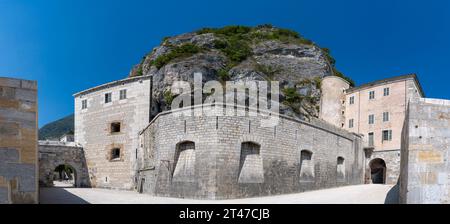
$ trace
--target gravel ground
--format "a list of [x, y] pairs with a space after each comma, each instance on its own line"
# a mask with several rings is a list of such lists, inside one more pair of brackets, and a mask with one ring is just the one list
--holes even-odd
[[387, 185], [356, 185], [350, 186], [293, 194], [254, 198], [223, 200], [198, 200], [160, 197], [156, 197], [144, 194], [138, 194], [137, 192], [92, 188], [41, 188], [40, 193], [40, 203], [43, 204], [186, 204], [184, 203], [195, 204], [211, 203], [214, 204], [373, 204], [396, 203], [397, 191], [397, 186]]

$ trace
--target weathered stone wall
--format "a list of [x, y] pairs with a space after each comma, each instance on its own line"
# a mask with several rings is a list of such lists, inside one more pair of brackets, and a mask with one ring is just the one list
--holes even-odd
[[450, 203], [450, 100], [425, 99], [423, 98], [416, 101], [411, 101], [409, 105], [408, 115], [404, 125], [405, 129], [403, 133], [401, 170], [400, 185], [400, 202], [410, 204], [421, 203]]
[[370, 162], [374, 161], [376, 159], [381, 159], [385, 162], [386, 166], [385, 181], [386, 184], [396, 185], [398, 182], [400, 171], [400, 150], [384, 150], [382, 151], [374, 151], [371, 156], [367, 161], [367, 166], [369, 169], [368, 171], [370, 172]]
[[0, 203], [38, 203], [38, 187], [37, 168], [38, 164], [37, 153], [37, 82], [31, 81], [0, 77]]
[[[363, 183], [364, 157], [360, 136], [342, 130], [329, 124], [316, 120], [309, 123], [281, 116], [279, 124], [274, 127], [260, 127], [261, 117], [205, 116], [193, 117], [173, 116], [179, 112], [163, 113], [158, 115], [140, 135], [141, 148], [139, 154], [143, 156], [140, 165], [138, 191], [160, 196], [219, 199], [274, 195]], [[185, 170], [177, 171], [177, 175], [182, 174], [183, 178], [173, 178], [174, 172], [181, 163]], [[191, 149], [190, 143], [195, 143], [194, 153], [184, 153], [183, 148]], [[313, 154], [308, 158], [304, 159], [302, 164], [302, 149]], [[301, 178], [302, 168], [311, 173]], [[344, 159], [338, 167], [338, 156]], [[242, 144], [252, 143], [246, 146]]]
[[319, 117], [325, 121], [338, 127], [344, 127], [341, 125], [345, 124], [345, 115], [341, 112], [345, 111], [345, 91], [350, 87], [349, 83], [345, 80], [339, 77], [335, 76], [327, 76], [322, 79], [321, 86], [321, 94], [320, 113]]
[[60, 165], [67, 165], [71, 166], [74, 170], [75, 176], [75, 187], [90, 187], [90, 182], [84, 152], [82, 147], [78, 146], [73, 143], [62, 142], [56, 141], [39, 141], [39, 185], [47, 187], [53, 186], [53, 177], [56, 166], [57, 167]]
[[[150, 84], [150, 77], [146, 76], [144, 77], [130, 78], [109, 83], [75, 94], [75, 142], [81, 145], [84, 150], [91, 183], [92, 187], [96, 187], [120, 189], [133, 189], [135, 186], [135, 176], [137, 167], [136, 163], [138, 143], [138, 133], [148, 124], [149, 120]], [[111, 125], [114, 121], [120, 123], [120, 131], [116, 133], [111, 133]], [[116, 159], [111, 159], [112, 151], [115, 148], [120, 149], [120, 158]], [[112, 98], [111, 102], [105, 103], [105, 93], [111, 93]], [[120, 99], [120, 90], [126, 90], [126, 99]], [[85, 109], [82, 108], [83, 100], [87, 100], [87, 104]]]

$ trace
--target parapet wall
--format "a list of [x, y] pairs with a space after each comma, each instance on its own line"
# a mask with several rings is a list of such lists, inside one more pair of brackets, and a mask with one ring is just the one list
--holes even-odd
[[407, 116], [404, 126], [402, 136], [401, 162], [400, 179], [400, 202], [409, 204], [444, 203], [450, 203], [450, 163], [449, 159], [450, 151], [450, 100], [427, 99], [423, 98], [417, 101], [410, 102]]
[[224, 199], [284, 194], [346, 185], [363, 184], [364, 156], [360, 136], [347, 132], [329, 124], [319, 121], [305, 122], [282, 116], [275, 127], [260, 127], [262, 117], [216, 116], [172, 116], [182, 111], [160, 113], [140, 135], [139, 165], [138, 191], [159, 196], [183, 197], [207, 199]]
[[31, 81], [0, 77], [0, 204], [5, 203], [38, 203], [38, 187], [37, 166], [38, 162], [37, 153], [37, 82]]

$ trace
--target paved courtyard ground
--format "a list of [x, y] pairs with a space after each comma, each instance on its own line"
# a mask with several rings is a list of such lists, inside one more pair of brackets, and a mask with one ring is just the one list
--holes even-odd
[[350, 186], [293, 194], [254, 198], [223, 200], [198, 200], [160, 197], [156, 197], [131, 191], [125, 191], [91, 188], [65, 188], [61, 187], [49, 188], [41, 188], [40, 193], [40, 203], [43, 204], [183, 204], [187, 203], [192, 204], [201, 204], [205, 203], [222, 204], [318, 204], [387, 204], [397, 203], [398, 191], [397, 186], [387, 185], [356, 185]]

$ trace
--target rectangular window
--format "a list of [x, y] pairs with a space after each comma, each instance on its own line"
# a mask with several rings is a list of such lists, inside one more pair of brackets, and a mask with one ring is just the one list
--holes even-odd
[[370, 124], [374, 124], [374, 116], [372, 113], [370, 116], [369, 114], [368, 123]]
[[87, 107], [87, 100], [85, 99], [86, 100], [82, 100], [82, 109], [86, 109]]
[[391, 141], [392, 139], [392, 130], [383, 130], [382, 134], [383, 138], [382, 140], [385, 141]]
[[351, 96], [349, 99], [349, 104], [352, 105], [354, 104], [354, 96]]
[[389, 121], [389, 112], [383, 112], [383, 122], [385, 122]]
[[105, 103], [110, 103], [112, 100], [112, 93], [106, 93], [105, 96]]
[[391, 88], [387, 87], [385, 88], [384, 89], [384, 94], [382, 95], [387, 96], [390, 94], [390, 89]]
[[374, 91], [370, 91], [369, 94], [369, 99], [375, 99], [375, 92]]
[[368, 133], [368, 142], [369, 146], [372, 146], [370, 147], [374, 146], [374, 133], [372, 132], [370, 133]]
[[121, 156], [121, 149], [119, 148], [113, 148], [111, 151], [110, 159], [111, 161], [120, 160]]
[[354, 124], [354, 119], [350, 119], [349, 122], [349, 128], [353, 128]]
[[121, 123], [119, 122], [115, 122], [111, 123], [110, 129], [110, 133], [120, 133], [121, 131]]
[[126, 89], [122, 90], [120, 90], [120, 100], [126, 99], [127, 98], [126, 94], [126, 92], [127, 94]]

